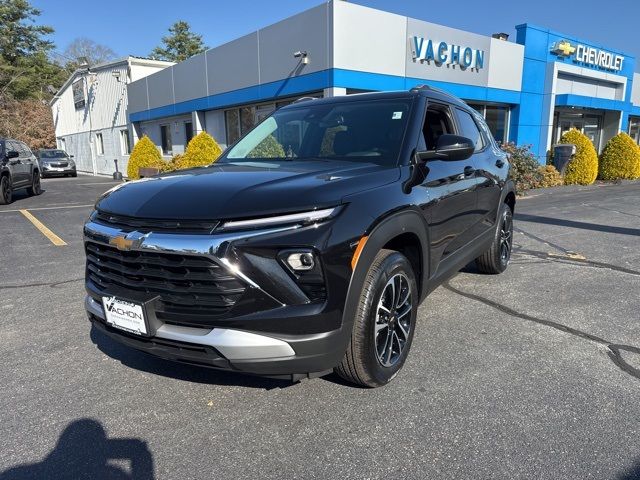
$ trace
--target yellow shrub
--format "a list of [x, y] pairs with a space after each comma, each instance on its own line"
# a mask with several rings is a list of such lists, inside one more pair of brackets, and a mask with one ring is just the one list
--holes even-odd
[[174, 157], [174, 163], [178, 169], [183, 169], [201, 166], [205, 166], [215, 162], [222, 152], [221, 148], [212, 136], [205, 132], [201, 132], [189, 141], [186, 151], [183, 155]]
[[283, 147], [273, 135], [268, 135], [246, 156], [249, 158], [285, 158], [286, 156], [285, 152]]
[[127, 175], [129, 179], [139, 179], [139, 168], [160, 168], [164, 162], [156, 145], [145, 135], [136, 143], [130, 155], [127, 167]]
[[540, 172], [541, 178], [537, 187], [542, 188], [551, 187], [563, 185], [564, 181], [561, 175], [555, 167], [551, 165], [547, 165], [539, 167], [538, 171]]
[[599, 164], [599, 178], [605, 180], [628, 179], [633, 179], [640, 178], [640, 148], [630, 136], [623, 132], [610, 139], [606, 145], [600, 157]]
[[565, 171], [564, 184], [573, 184], [588, 185], [594, 182], [598, 173], [598, 156], [592, 142], [583, 134], [576, 129], [572, 129], [561, 136], [560, 143], [574, 144], [576, 147], [576, 153], [567, 166]]

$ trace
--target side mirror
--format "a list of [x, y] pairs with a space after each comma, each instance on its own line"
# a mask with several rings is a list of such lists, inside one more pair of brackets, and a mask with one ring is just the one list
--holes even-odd
[[69, 155], [69, 158], [74, 158], [74, 155]]
[[19, 152], [14, 150], [11, 150], [6, 152], [6, 158], [9, 159], [15, 158], [19, 157]]
[[443, 134], [438, 138], [435, 150], [423, 151], [417, 153], [418, 158], [423, 161], [434, 160], [453, 161], [469, 159], [475, 150], [475, 145], [472, 140], [466, 137], [450, 134]]

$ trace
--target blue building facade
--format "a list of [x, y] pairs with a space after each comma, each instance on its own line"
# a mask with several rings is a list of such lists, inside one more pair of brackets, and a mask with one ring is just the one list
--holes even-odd
[[600, 151], [609, 138], [621, 131], [629, 132], [640, 144], [640, 75], [635, 73], [636, 59], [627, 53], [529, 24], [518, 25], [515, 41], [506, 41], [503, 36], [485, 36], [361, 6], [348, 2], [329, 2], [218, 47], [128, 85], [129, 99], [128, 113], [134, 139], [147, 134], [167, 156], [182, 152], [191, 136], [205, 129], [223, 146], [231, 143], [272, 111], [302, 95], [333, 96], [370, 91], [405, 90], [422, 83], [444, 89], [462, 98], [484, 115], [497, 140], [530, 145], [540, 162], [544, 164], [547, 152], [566, 130], [576, 128], [584, 132]]

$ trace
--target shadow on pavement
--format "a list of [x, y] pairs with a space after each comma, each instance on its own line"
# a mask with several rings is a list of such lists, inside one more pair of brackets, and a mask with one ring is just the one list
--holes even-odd
[[[146, 480], [154, 478], [153, 457], [145, 441], [135, 438], [107, 438], [104, 428], [98, 421], [91, 419], [82, 419], [72, 422], [62, 433], [53, 451], [41, 462], [16, 466], [0, 473], [0, 480], [47, 479], [53, 480], [64, 479], [127, 479]], [[129, 471], [121, 466], [128, 463]]]
[[210, 368], [165, 360], [120, 344], [98, 330], [92, 326], [90, 337], [93, 343], [105, 354], [119, 361], [123, 364], [134, 369], [174, 379], [205, 384], [211, 384], [231, 386], [240, 386], [252, 388], [269, 390], [277, 388], [285, 388], [294, 385], [291, 381], [253, 376], [240, 373], [223, 371]]
[[618, 234], [636, 236], [640, 236], [640, 229], [636, 228], [621, 227], [570, 220], [547, 217], [535, 215], [517, 213], [514, 217], [516, 221], [529, 222], [567, 227], [572, 228], [583, 229]]

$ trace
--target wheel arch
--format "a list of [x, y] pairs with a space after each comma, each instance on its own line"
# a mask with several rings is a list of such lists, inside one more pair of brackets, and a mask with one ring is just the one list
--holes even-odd
[[398, 251], [406, 255], [412, 265], [419, 265], [419, 271], [415, 272], [420, 295], [420, 301], [426, 296], [429, 273], [429, 235], [427, 225], [421, 212], [412, 208], [396, 212], [373, 224], [364, 236], [366, 236], [366, 242], [362, 248], [351, 276], [343, 312], [342, 328], [349, 332], [346, 339], [345, 348], [348, 342], [354, 318], [356, 314], [362, 289], [369, 267], [380, 250], [386, 248]]

